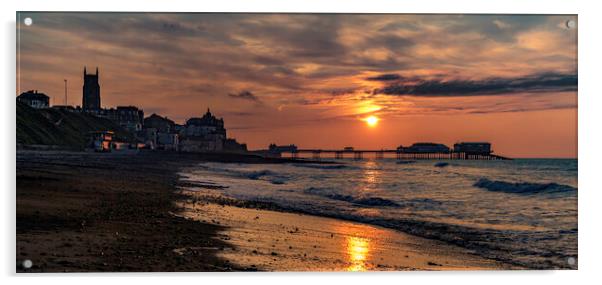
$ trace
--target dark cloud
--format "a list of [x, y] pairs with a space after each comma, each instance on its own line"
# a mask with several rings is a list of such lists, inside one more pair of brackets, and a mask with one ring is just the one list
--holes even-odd
[[393, 81], [402, 79], [402, 76], [401, 76], [397, 74], [382, 74], [380, 75], [366, 78], [366, 80], [373, 81]]
[[248, 100], [256, 102], [260, 102], [260, 99], [253, 94], [252, 92], [245, 90], [235, 94], [231, 93], [227, 95], [232, 98]]
[[481, 80], [454, 80], [450, 81], [432, 80], [422, 80], [416, 83], [397, 82], [389, 85], [383, 88], [374, 90], [373, 94], [400, 95], [430, 97], [475, 96], [490, 95], [511, 94], [531, 92], [552, 92], [577, 91], [577, 74], [543, 73], [524, 77], [510, 78], [493, 78]]
[[530, 112], [535, 111], [552, 110], [556, 110], [576, 108], [578, 106], [575, 104], [551, 104], [553, 105], [535, 106], [525, 107], [521, 107], [515, 106], [517, 107], [504, 108], [481, 110], [475, 108], [466, 112], [470, 114], [478, 114], [501, 113], [509, 113]]
[[341, 88], [337, 89], [334, 89], [326, 90], [327, 93], [333, 96], [338, 96], [351, 94], [357, 91], [357, 89], [355, 88]]
[[253, 59], [256, 63], [268, 66], [276, 65], [277, 66], [284, 65], [285, 63], [285, 61], [281, 59], [274, 56], [256, 55]]

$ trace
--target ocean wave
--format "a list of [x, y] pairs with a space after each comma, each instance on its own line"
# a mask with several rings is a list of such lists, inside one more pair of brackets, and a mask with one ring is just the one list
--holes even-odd
[[252, 180], [262, 180], [270, 182], [272, 184], [277, 185], [281, 185], [285, 184], [291, 179], [288, 177], [275, 172], [268, 170], [257, 170], [259, 171], [246, 172], [242, 173], [243, 177], [245, 177]]
[[358, 205], [364, 206], [375, 207], [399, 207], [400, 205], [393, 201], [386, 199], [378, 197], [356, 197], [349, 195], [344, 195], [335, 193], [330, 189], [310, 187], [304, 191], [307, 194], [316, 195], [334, 200], [343, 201]]
[[179, 187], [187, 189], [203, 188], [204, 189], [225, 189], [230, 187], [228, 186], [218, 185], [212, 182], [206, 181], [199, 181], [189, 180], [183, 179], [185, 180], [180, 180], [177, 185]]
[[[379, 161], [375, 164], [356, 162], [342, 164], [296, 163], [273, 166], [267, 165], [209, 164], [199, 169], [196, 176], [185, 178], [203, 181], [209, 179], [230, 188], [214, 191], [212, 195], [228, 195], [232, 200], [214, 202], [241, 207], [256, 208], [320, 216], [364, 223], [385, 227], [423, 237], [439, 240], [469, 249], [475, 253], [485, 257], [529, 268], [553, 269], [558, 268], [577, 268], [566, 263], [568, 257], [577, 257], [576, 249], [577, 225], [566, 218], [576, 214], [577, 210], [570, 207], [568, 212], [561, 206], [555, 207], [562, 199], [576, 196], [576, 187], [551, 183], [522, 183], [493, 176], [498, 174], [515, 176], [521, 172], [520, 180], [534, 182], [548, 178], [552, 182], [572, 184], [563, 180], [556, 180], [545, 172], [532, 174], [543, 167], [523, 167], [520, 160], [495, 162], [481, 161], [450, 161], [448, 167], [441, 169], [433, 165], [438, 161], [412, 161], [413, 165], [395, 165], [396, 161]], [[378, 181], [377, 188], [386, 192], [358, 192], [362, 185], [356, 185], [356, 181], [361, 181], [363, 172], [357, 170], [378, 170], [383, 179]], [[463, 198], [464, 193], [455, 189], [479, 191], [475, 194], [491, 200], [483, 202], [501, 202], [499, 207], [485, 208], [476, 204], [473, 209]], [[521, 211], [521, 204], [503, 203], [510, 194], [516, 201], [533, 200], [535, 217]], [[423, 176], [442, 171], [447, 175], [427, 176], [433, 179], [443, 179], [440, 184], [423, 183]], [[560, 167], [556, 170], [550, 166], [551, 175], [575, 175], [566, 172]], [[547, 221], [556, 219], [560, 222], [549, 227]], [[514, 223], [528, 227], [503, 227]], [[474, 183], [475, 187], [471, 190], [464, 187]], [[502, 192], [493, 198], [490, 192]]]
[[[229, 197], [217, 196], [202, 196], [203, 200], [219, 204], [247, 208], [251, 208], [313, 215], [370, 224], [388, 228], [430, 239], [438, 240], [472, 250], [478, 255], [495, 260], [533, 269], [565, 269], [574, 267], [566, 263], [567, 258], [575, 256], [563, 253], [563, 249], [568, 245], [575, 243], [577, 228], [560, 231], [523, 231], [483, 229], [459, 225], [409, 218], [387, 218], [369, 217], [330, 210], [322, 208], [304, 207], [284, 203], [271, 199], [263, 199], [241, 200]], [[321, 190], [328, 192], [328, 189], [310, 188], [306, 190], [311, 193], [325, 193]], [[347, 199], [352, 196], [339, 195], [334, 198]], [[525, 246], [529, 244], [543, 245], [538, 247]], [[517, 243], [511, 241], [521, 241]]]
[[222, 174], [231, 177], [236, 178], [240, 178], [254, 180], [264, 180], [276, 185], [281, 185], [286, 183], [291, 178], [281, 173], [275, 172], [271, 170], [265, 169], [251, 171], [247, 170], [231, 169], [227, 168], [210, 166], [206, 165], [199, 165], [198, 168], [214, 173]]
[[253, 180], [257, 180], [264, 176], [271, 175], [275, 174], [272, 171], [268, 170], [258, 170], [260, 171], [245, 172], [241, 172], [242, 174], [248, 178]]
[[499, 192], [520, 194], [527, 195], [540, 194], [567, 193], [571, 193], [578, 190], [576, 188], [566, 185], [559, 184], [555, 183], [527, 183], [529, 182], [514, 183], [502, 181], [494, 181], [484, 178], [480, 178], [473, 186], [495, 192]]

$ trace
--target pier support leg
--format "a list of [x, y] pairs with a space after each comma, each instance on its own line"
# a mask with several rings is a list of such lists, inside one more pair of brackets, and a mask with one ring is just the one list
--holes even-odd
[[384, 158], [384, 154], [381, 150], [380, 152], [376, 152], [376, 159], [382, 159]]
[[320, 152], [313, 152], [312, 155], [313, 159], [319, 160], [320, 158]]

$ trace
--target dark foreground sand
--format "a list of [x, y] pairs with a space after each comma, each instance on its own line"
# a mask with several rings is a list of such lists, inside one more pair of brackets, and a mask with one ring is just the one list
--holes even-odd
[[[176, 172], [180, 167], [193, 164], [200, 160], [213, 159], [228, 161], [229, 157], [205, 157], [198, 155], [183, 155], [164, 153], [139, 153], [135, 155], [127, 155], [46, 151], [40, 152], [19, 150], [17, 154], [16, 231], [16, 252], [17, 272], [148, 271], [217, 271], [246, 270], [216, 257], [215, 253], [229, 245], [215, 236], [224, 228], [217, 225], [188, 220], [170, 214], [174, 209], [174, 203], [179, 197], [174, 191], [177, 178]], [[179, 254], [173, 250], [181, 247], [193, 247], [198, 249]], [[32, 260], [33, 268], [25, 269], [21, 265], [24, 260]]]
[[[17, 189], [16, 254], [17, 272], [208, 271], [272, 270], [280, 271], [369, 270], [403, 270], [422, 269], [431, 270], [502, 269], [510, 266], [473, 255], [463, 249], [381, 228], [331, 219], [224, 205], [210, 200], [197, 201], [189, 191], [180, 191], [187, 187], [178, 181], [177, 171], [207, 160], [227, 162], [231, 161], [279, 163], [283, 160], [268, 160], [237, 155], [197, 155], [155, 152], [143, 152], [136, 154], [108, 154], [49, 151], [17, 151]], [[32, 260], [33, 267], [27, 269], [22, 266], [24, 260]]]

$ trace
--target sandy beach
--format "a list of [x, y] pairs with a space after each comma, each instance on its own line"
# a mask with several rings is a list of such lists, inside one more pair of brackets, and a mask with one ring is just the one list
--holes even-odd
[[[169, 213], [174, 210], [173, 201], [178, 199], [173, 187], [176, 182], [175, 170], [191, 161], [176, 155], [154, 153], [129, 155], [47, 151], [17, 151], [16, 258], [17, 272], [55, 272], [158, 271], [218, 271], [243, 270], [216, 257], [215, 252], [228, 245], [216, 237], [221, 226], [178, 218]], [[176, 254], [173, 250], [181, 247], [194, 247], [202, 249], [185, 255]], [[21, 267], [24, 260], [31, 260], [33, 266], [28, 269]]]
[[[175, 271], [353, 271], [376, 270], [444, 270], [503, 269], [511, 266], [474, 255], [469, 250], [383, 228], [333, 219], [268, 210], [252, 209], [218, 204], [183, 190], [178, 179], [178, 170], [206, 160], [237, 161], [241, 157], [209, 157], [162, 153], [141, 153], [134, 155], [125, 155], [45, 151], [19, 151], [17, 155], [17, 238], [16, 259], [18, 272]], [[31, 260], [34, 266], [28, 269], [21, 267], [23, 260]], [[253, 163], [257, 158], [242, 158]]]
[[[188, 200], [177, 203], [184, 209], [180, 214], [185, 217], [200, 221], [226, 226], [219, 233], [221, 239], [229, 243], [233, 246], [219, 252], [217, 256], [246, 268], [273, 271], [363, 271], [380, 270], [384, 271], [417, 270], [488, 270], [517, 268], [505, 264], [483, 258], [473, 254], [462, 248], [380, 227], [308, 215], [257, 209], [244, 208], [208, 202], [201, 200]], [[183, 254], [195, 248], [182, 248], [177, 251]], [[195, 197], [195, 192], [188, 192], [191, 197]]]

